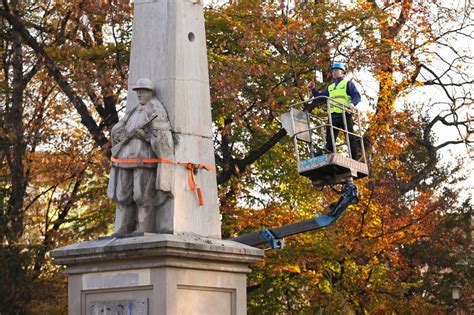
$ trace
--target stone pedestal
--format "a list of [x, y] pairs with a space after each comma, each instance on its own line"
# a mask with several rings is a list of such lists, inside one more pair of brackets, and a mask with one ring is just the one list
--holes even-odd
[[246, 276], [250, 271], [248, 265], [262, 259], [264, 251], [233, 242], [199, 237], [158, 234], [139, 237], [121, 238], [106, 238], [95, 241], [74, 244], [54, 250], [52, 254], [55, 263], [65, 265], [68, 278], [69, 314], [187, 314], [219, 314], [246, 314]]

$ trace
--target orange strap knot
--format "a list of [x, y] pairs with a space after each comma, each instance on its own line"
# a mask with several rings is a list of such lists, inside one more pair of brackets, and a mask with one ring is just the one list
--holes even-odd
[[184, 163], [162, 158], [148, 158], [126, 159], [120, 159], [112, 157], [111, 160], [112, 162], [122, 164], [147, 163], [163, 163], [184, 166], [188, 171], [188, 184], [191, 190], [192, 191], [196, 191], [198, 198], [200, 206], [204, 205], [201, 188], [197, 186], [195, 178], [199, 169], [204, 169], [208, 171], [217, 169], [214, 166], [202, 164]]

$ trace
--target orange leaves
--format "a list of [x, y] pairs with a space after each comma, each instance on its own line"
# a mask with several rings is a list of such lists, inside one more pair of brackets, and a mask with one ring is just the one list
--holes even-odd
[[[48, 185], [56, 185], [62, 182], [67, 178], [77, 176], [80, 171], [85, 167], [85, 163], [74, 159], [70, 156], [63, 154], [48, 152], [36, 152], [27, 157], [31, 162], [31, 170], [34, 181], [39, 184], [40, 183]], [[62, 172], [56, 172], [59, 168]]]

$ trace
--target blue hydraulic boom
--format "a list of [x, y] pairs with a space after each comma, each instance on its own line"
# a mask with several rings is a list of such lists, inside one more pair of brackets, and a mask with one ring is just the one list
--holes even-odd
[[[336, 99], [320, 96], [308, 101], [314, 101], [323, 98], [327, 98], [326, 111], [328, 118], [324, 120], [303, 110], [299, 110], [295, 107], [307, 101], [292, 104], [289, 111], [281, 116], [282, 125], [292, 139], [295, 147], [297, 166], [299, 174], [310, 179], [315, 188], [321, 188], [338, 184], [342, 184], [341, 196], [336, 204], [330, 207], [331, 212], [304, 221], [264, 230], [241, 235], [230, 240], [253, 246], [269, 243], [272, 249], [282, 248], [284, 244], [284, 237], [319, 229], [333, 225], [351, 203], [358, 199], [357, 187], [352, 181], [368, 176], [368, 168], [360, 124], [360, 116], [357, 109], [348, 108]], [[333, 124], [332, 114], [334, 106], [342, 110], [343, 126]], [[351, 140], [360, 148], [360, 156], [353, 156], [351, 150]], [[344, 134], [345, 142], [337, 144], [337, 137], [339, 133]], [[347, 116], [353, 121], [353, 130], [347, 127]]]
[[268, 243], [272, 249], [281, 249], [284, 245], [284, 237], [319, 229], [333, 225], [351, 203], [358, 199], [358, 192], [355, 184], [351, 181], [350, 181], [343, 184], [341, 196], [336, 204], [334, 205], [329, 213], [312, 218], [307, 220], [270, 229], [265, 229], [257, 232], [247, 233], [231, 239], [230, 240], [251, 246], [256, 246]]

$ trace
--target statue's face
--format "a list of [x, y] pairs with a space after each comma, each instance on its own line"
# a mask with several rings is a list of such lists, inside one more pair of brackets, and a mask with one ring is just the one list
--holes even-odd
[[147, 89], [137, 89], [136, 91], [138, 98], [140, 104], [143, 105], [147, 104], [152, 98], [153, 96], [153, 92]]

